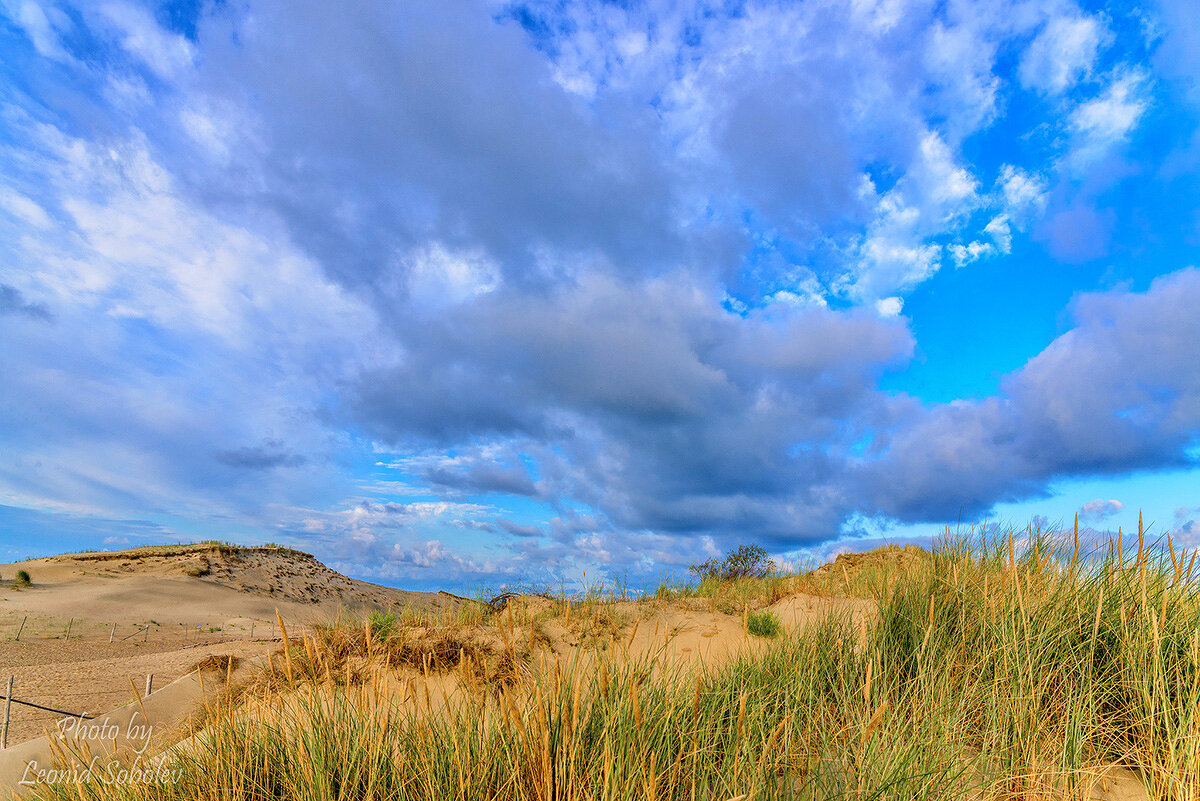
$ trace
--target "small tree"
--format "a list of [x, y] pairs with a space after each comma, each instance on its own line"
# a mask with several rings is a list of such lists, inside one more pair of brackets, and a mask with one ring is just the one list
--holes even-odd
[[761, 578], [769, 574], [774, 567], [765, 549], [756, 545], [744, 545], [730, 551], [723, 560], [719, 561], [715, 559], [691, 566], [690, 570], [701, 579], [712, 578], [722, 581], [730, 581], [740, 578]]
[[29, 573], [26, 570], [22, 569], [16, 572], [13, 585], [17, 587], [26, 587], [31, 586], [31, 578]]

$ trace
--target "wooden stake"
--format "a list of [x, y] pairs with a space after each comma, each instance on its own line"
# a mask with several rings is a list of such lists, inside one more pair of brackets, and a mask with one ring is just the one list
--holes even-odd
[[153, 674], [146, 674], [145, 690], [144, 695], [146, 696], [150, 695], [152, 691], [153, 679]]
[[15, 640], [19, 641], [22, 632], [26, 622], [28, 616], [24, 616], [18, 630]]
[[73, 618], [70, 618], [68, 624], [66, 631], [65, 639], [70, 639], [70, 634], [73, 622]]
[[6, 749], [10, 718], [10, 714], [13, 691], [14, 678], [11, 674], [7, 683], [2, 733], [0, 736], [0, 748]]
[[148, 633], [150, 628], [150, 624], [147, 624], [144, 630], [143, 642], [147, 642], [148, 640]]
[[111, 630], [110, 635], [109, 643], [111, 644], [112, 643], [115, 636], [116, 624], [114, 623]]

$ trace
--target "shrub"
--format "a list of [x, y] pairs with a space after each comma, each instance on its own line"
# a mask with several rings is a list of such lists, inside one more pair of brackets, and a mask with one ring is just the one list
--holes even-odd
[[713, 578], [722, 581], [731, 581], [741, 578], [763, 578], [771, 572], [773, 565], [765, 549], [756, 545], [744, 545], [730, 551], [722, 561], [711, 560], [691, 566], [690, 570], [702, 579]]
[[370, 625], [372, 638], [376, 640], [384, 640], [392, 636], [397, 631], [397, 617], [395, 613], [389, 610], [388, 612], [376, 611], [371, 613], [370, 618]]
[[750, 634], [763, 637], [772, 638], [778, 636], [782, 631], [782, 626], [780, 620], [774, 613], [767, 611], [749, 613], [747, 617], [747, 628]]
[[26, 570], [22, 569], [16, 572], [13, 585], [17, 587], [26, 587], [31, 586], [31, 578], [29, 573]]

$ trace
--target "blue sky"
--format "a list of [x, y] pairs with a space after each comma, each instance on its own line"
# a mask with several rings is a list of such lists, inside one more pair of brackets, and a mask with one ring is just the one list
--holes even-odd
[[648, 583], [744, 542], [759, 542], [780, 558], [804, 561], [883, 541], [926, 542], [946, 525], [1081, 519], [1091, 537], [1136, 525], [1138, 511], [1179, 545], [1200, 547], [1200, 175], [1200, 11], [1184, 0], [1114, 3], [887, 0], [773, 2], [286, 2], [94, 3], [0, 0], [0, 559], [201, 538], [293, 544], [356, 576], [402, 586], [448, 589], [582, 580]]

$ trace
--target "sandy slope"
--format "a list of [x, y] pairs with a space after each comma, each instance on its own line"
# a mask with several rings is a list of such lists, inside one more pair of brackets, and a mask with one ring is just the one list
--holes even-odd
[[[178, 679], [208, 653], [230, 653], [242, 657], [264, 654], [276, 636], [276, 609], [288, 624], [300, 627], [356, 610], [413, 606], [431, 610], [451, 610], [464, 601], [444, 593], [419, 593], [383, 587], [342, 576], [308, 555], [285, 549], [223, 549], [206, 546], [180, 546], [52, 557], [0, 566], [0, 576], [5, 580], [0, 598], [0, 684], [14, 675], [16, 697], [66, 711], [91, 713], [121, 705], [132, 698], [131, 681], [142, 692], [146, 674], [153, 674], [155, 687]], [[59, 716], [18, 705], [13, 708], [9, 745], [37, 736]], [[34, 586], [19, 590], [7, 587], [18, 568], [30, 572]], [[24, 619], [20, 642], [14, 639]]]

